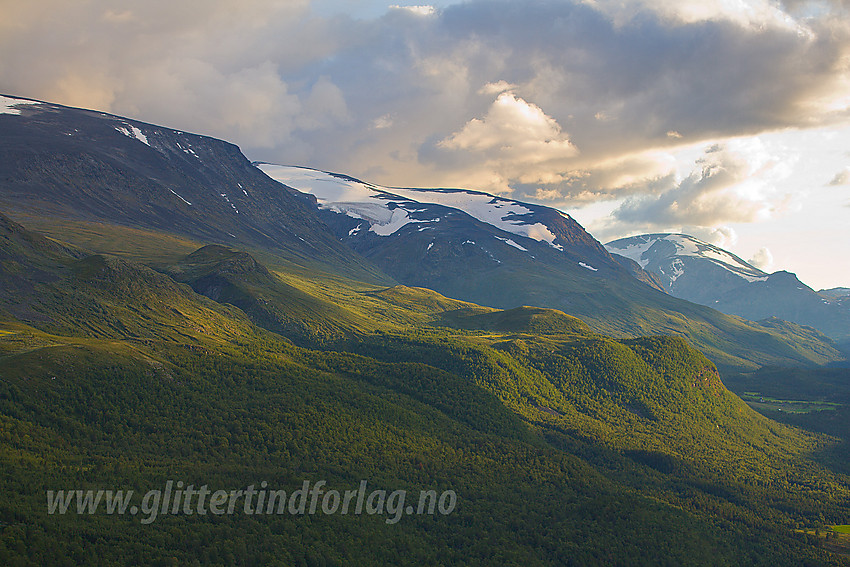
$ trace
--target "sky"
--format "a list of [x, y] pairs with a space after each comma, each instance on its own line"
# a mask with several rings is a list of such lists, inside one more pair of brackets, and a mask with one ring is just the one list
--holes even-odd
[[0, 0], [0, 89], [2, 93], [99, 110], [232, 141], [252, 160], [323, 169], [390, 186], [463, 187], [553, 206], [569, 213], [601, 241], [648, 232], [684, 232], [720, 245], [768, 271], [790, 270], [815, 289], [850, 285], [850, 77], [850, 0], [485, 0], [406, 3], [400, 0], [76, 0]]

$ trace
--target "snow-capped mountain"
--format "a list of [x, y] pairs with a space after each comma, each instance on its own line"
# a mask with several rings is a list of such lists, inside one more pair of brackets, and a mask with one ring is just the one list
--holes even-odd
[[[404, 285], [430, 288], [449, 297], [503, 309], [526, 305], [554, 307], [585, 320], [591, 327], [607, 333], [682, 333], [710, 349], [719, 347], [714, 338], [724, 336], [730, 328], [748, 323], [733, 321], [714, 310], [682, 300], [663, 291], [657, 277], [645, 271], [633, 260], [613, 255], [569, 216], [551, 208], [464, 189], [422, 189], [379, 186], [347, 176], [305, 168], [257, 163], [258, 168], [293, 191], [301, 192], [313, 198], [320, 217], [340, 240]], [[699, 335], [690, 335], [692, 321], [702, 321]], [[712, 337], [704, 342], [706, 328], [713, 328]], [[758, 334], [764, 327], [759, 323], [751, 327]], [[761, 273], [744, 273], [749, 277], [764, 277]]]
[[608, 251], [635, 261], [645, 270], [657, 275], [668, 293], [677, 297], [712, 307], [726, 313], [737, 315], [753, 320], [775, 317], [814, 327], [839, 340], [850, 336], [850, 307], [838, 297], [818, 293], [798, 280], [794, 274], [784, 271], [768, 274], [728, 251], [688, 235], [660, 233], [635, 236], [612, 241], [605, 245]]
[[[638, 263], [643, 269], [653, 272], [659, 276], [666, 291], [676, 296], [689, 295], [693, 292], [688, 289], [694, 282], [698, 282], [696, 271], [710, 270], [714, 280], [718, 280], [713, 287], [734, 288], [746, 282], [767, 281], [768, 274], [746, 262], [737, 256], [721, 248], [688, 235], [659, 233], [635, 236], [609, 242], [605, 246], [608, 251], [630, 259]], [[693, 293], [701, 293], [703, 286], [697, 286]]]
[[[325, 212], [330, 224], [345, 227], [339, 236], [357, 250], [365, 248], [361, 243], [368, 242], [370, 248], [398, 241], [400, 237], [412, 238], [425, 247], [423, 252], [435, 254], [452, 239], [459, 241], [454, 244], [475, 248], [495, 265], [501, 264], [500, 255], [522, 253], [531, 259], [550, 254], [565, 261], [570, 257], [575, 266], [591, 272], [621, 271], [619, 266], [600, 244], [568, 215], [552, 208], [515, 201], [476, 191], [455, 189], [390, 188], [367, 183], [348, 176], [305, 168], [261, 163], [257, 166], [272, 178], [292, 188], [315, 197], [319, 209]], [[391, 236], [395, 240], [381, 241]]]
[[531, 302], [525, 291], [509, 286], [481, 288], [474, 274], [497, 277], [529, 270], [545, 269], [563, 272], [597, 287], [606, 279], [631, 280], [637, 277], [657, 288], [649, 275], [639, 269], [635, 271], [622, 267], [603, 246], [568, 215], [553, 208], [516, 201], [476, 191], [462, 189], [385, 187], [361, 181], [352, 177], [305, 168], [257, 163], [258, 167], [272, 178], [315, 199], [320, 214], [341, 241], [374, 262], [397, 280], [406, 284], [433, 288], [456, 297], [498, 306], [515, 306]]

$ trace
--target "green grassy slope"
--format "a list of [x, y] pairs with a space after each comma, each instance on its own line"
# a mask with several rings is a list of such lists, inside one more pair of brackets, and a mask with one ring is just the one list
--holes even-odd
[[[713, 364], [679, 338], [616, 339], [595, 335], [577, 321], [557, 312], [529, 309], [501, 312], [456, 302], [422, 289], [346, 287], [345, 280], [266, 271], [248, 255], [221, 248], [204, 249], [177, 262], [189, 280], [229, 276], [240, 286], [257, 285], [257, 299], [282, 283], [297, 282], [304, 308], [335, 299], [347, 325], [371, 317], [373, 324], [332, 342], [337, 351], [304, 349], [254, 323], [249, 312], [198, 294], [189, 286], [134, 262], [100, 254], [85, 256], [10, 225], [14, 231], [0, 252], [3, 278], [17, 277], [17, 288], [4, 288], [0, 350], [0, 562], [13, 565], [162, 563], [246, 564], [581, 564], [643, 563], [756, 565], [841, 564], [840, 558], [814, 546], [794, 528], [839, 523], [848, 513], [849, 480], [807, 458], [830, 440], [798, 432], [758, 416], [722, 387]], [[147, 526], [134, 516], [45, 514], [45, 491], [76, 488], [149, 490], [171, 479], [233, 491], [263, 482], [291, 491], [304, 480], [325, 480], [340, 491], [355, 488], [362, 479], [383, 490], [456, 490], [459, 507], [448, 516], [405, 516], [389, 525], [385, 515], [229, 516], [165, 515]], [[451, 316], [472, 321], [464, 330], [427, 326]]]
[[[350, 355], [299, 350], [268, 336], [250, 337], [216, 348], [157, 347], [155, 357], [119, 342], [51, 336], [17, 326], [17, 347], [4, 349], [2, 379], [4, 494], [16, 494], [0, 507], [4, 525], [0, 555], [9, 564], [50, 564], [62, 555], [82, 564], [92, 557], [115, 562], [202, 558], [205, 562], [356, 563], [459, 563], [608, 564], [617, 560], [666, 561], [694, 564], [793, 564], [805, 557], [826, 563], [831, 559], [792, 535], [793, 519], [782, 513], [787, 501], [758, 500], [759, 494], [729, 493], [737, 482], [710, 485], [693, 472], [670, 468], [678, 461], [663, 451], [677, 448], [662, 442], [662, 450], [650, 453], [632, 441], [613, 438], [600, 444], [617, 421], [582, 409], [582, 441], [563, 433], [576, 424], [563, 400], [575, 404], [582, 396], [555, 399], [557, 388], [546, 396], [540, 384], [525, 384], [539, 393], [534, 405], [513, 406], [459, 374], [424, 364], [381, 362]], [[340, 489], [353, 488], [362, 479], [387, 490], [454, 489], [462, 506], [453, 516], [404, 519], [389, 526], [384, 517], [290, 516], [203, 518], [171, 515], [145, 526], [137, 518], [94, 515], [47, 516], [44, 512], [44, 490], [63, 488], [125, 488], [141, 492], [171, 479], [229, 489], [267, 482], [291, 490], [305, 480], [323, 480]], [[812, 443], [779, 428], [772, 436], [783, 450], [793, 446], [792, 457]], [[460, 360], [486, 377], [492, 363], [473, 354]], [[498, 348], [490, 355], [516, 369], [525, 366]], [[488, 380], [500, 394], [512, 390], [510, 377]], [[719, 459], [729, 472], [741, 469], [728, 455]], [[572, 358], [577, 367], [592, 371], [592, 359]], [[801, 493], [793, 503], [813, 505], [812, 494]], [[804, 506], [795, 513], [809, 522], [816, 513]], [[636, 415], [615, 401], [606, 410]], [[30, 339], [54, 343], [29, 351]], [[778, 453], [764, 442], [758, 449]]]
[[581, 319], [597, 332], [622, 337], [662, 334], [681, 336], [696, 345], [725, 371], [751, 371], [765, 364], [782, 365], [803, 365], [822, 364], [845, 358], [831, 340], [821, 334], [795, 324], [774, 325], [754, 323], [667, 295], [637, 281], [610, 282], [580, 273], [575, 274], [547, 266], [534, 265], [532, 270], [526, 268], [513, 270], [502, 267], [476, 277], [460, 277], [434, 288], [444, 294], [498, 307], [512, 307], [519, 301], [525, 304], [557, 309]]
[[[578, 317], [597, 332], [622, 337], [662, 334], [681, 336], [697, 346], [725, 373], [752, 371], [763, 365], [805, 365], [822, 364], [845, 358], [832, 341], [811, 329], [784, 322], [751, 322], [677, 299], [635, 281], [632, 286], [611, 285], [602, 280], [583, 278], [537, 265], [535, 274], [504, 269], [483, 278], [457, 278], [453, 286], [442, 292], [453, 297], [483, 297], [495, 305], [516, 303], [516, 289], [524, 289], [526, 305], [551, 307]], [[402, 324], [432, 322], [433, 318], [414, 315], [422, 309], [412, 307], [420, 298], [392, 306], [375, 293], [396, 283], [389, 278], [367, 283], [308, 259], [290, 257], [278, 250], [248, 246], [242, 249], [270, 270], [284, 285], [245, 281], [234, 300], [244, 309], [251, 301], [257, 306], [245, 310], [262, 326], [286, 333], [295, 341], [305, 345], [325, 345], [360, 329], [375, 329], [384, 324], [374, 322], [393, 319]], [[53, 238], [69, 242], [92, 251], [119, 255], [127, 259], [143, 262], [174, 275], [184, 271], [179, 266], [186, 256], [205, 244], [177, 235], [93, 222], [48, 220], [28, 217], [28, 221]], [[450, 317], [439, 324], [451, 326], [464, 326]], [[458, 309], [475, 304], [457, 301]], [[261, 294], [268, 303], [257, 302]], [[490, 311], [494, 308], [473, 307]]]

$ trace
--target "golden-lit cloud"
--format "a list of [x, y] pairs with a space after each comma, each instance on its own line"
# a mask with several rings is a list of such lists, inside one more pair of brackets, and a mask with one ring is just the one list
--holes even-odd
[[503, 157], [528, 159], [534, 162], [543, 161], [576, 155], [577, 151], [554, 119], [547, 115], [537, 106], [527, 102], [511, 93], [503, 93], [495, 100], [485, 116], [481, 119], [475, 118], [469, 121], [462, 129], [438, 143], [438, 146], [455, 150], [462, 150]]
[[801, 195], [777, 189], [778, 184], [790, 174], [789, 163], [780, 156], [772, 155], [758, 138], [731, 140], [727, 143], [711, 145], [695, 163], [694, 169], [685, 177], [667, 189], [655, 195], [641, 195], [629, 198], [614, 212], [614, 217], [620, 221], [647, 227], [691, 225], [709, 227], [724, 223], [754, 222], [768, 219], [792, 208]]
[[556, 121], [535, 104], [530, 103], [510, 92], [504, 92], [497, 97], [483, 117], [471, 119], [458, 131], [438, 142], [437, 149], [461, 153], [472, 161], [482, 164], [485, 177], [476, 183], [476, 176], [468, 180], [486, 188], [502, 192], [510, 189], [510, 182], [529, 183], [559, 181], [560, 175], [545, 166], [562, 163], [577, 155], [578, 151]]

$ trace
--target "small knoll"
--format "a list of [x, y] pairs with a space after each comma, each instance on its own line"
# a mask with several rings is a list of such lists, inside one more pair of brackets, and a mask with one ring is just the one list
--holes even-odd
[[524, 306], [511, 309], [486, 312], [471, 312], [465, 309], [456, 310], [445, 314], [439, 324], [455, 328], [474, 330], [482, 330], [502, 332], [522, 332], [540, 334], [591, 334], [591, 328], [582, 320], [554, 309]]
[[223, 245], [207, 245], [193, 252], [186, 257], [183, 264], [198, 271], [213, 271], [223, 274], [245, 274], [254, 272], [266, 276], [270, 275], [268, 269], [247, 252], [237, 251]]
[[456, 310], [461, 311], [465, 310], [471, 313], [487, 313], [494, 310], [490, 308], [484, 307], [471, 303], [449, 298], [427, 288], [398, 285], [389, 288], [368, 292], [368, 294], [385, 302], [407, 309], [430, 314], [447, 312]]

